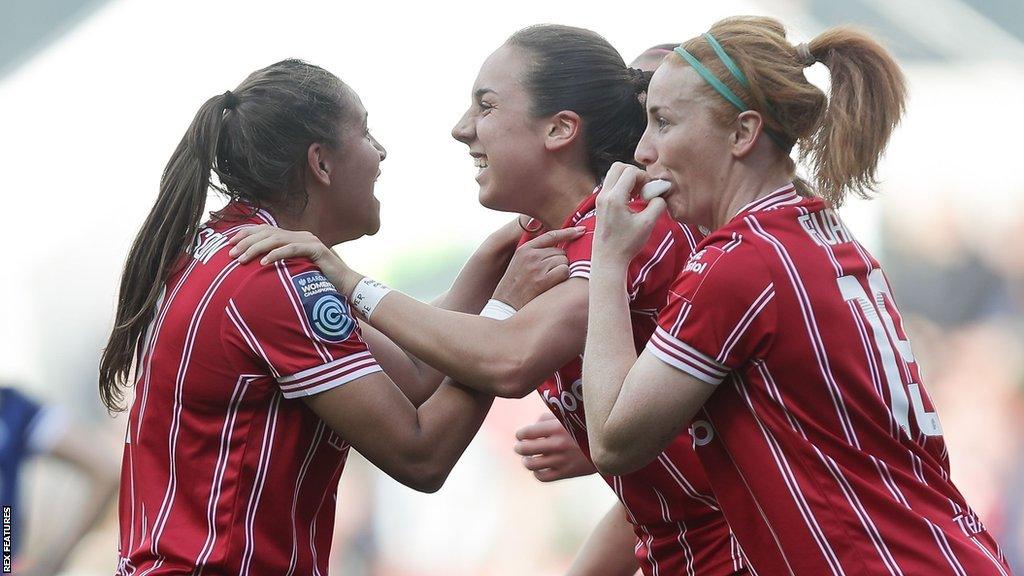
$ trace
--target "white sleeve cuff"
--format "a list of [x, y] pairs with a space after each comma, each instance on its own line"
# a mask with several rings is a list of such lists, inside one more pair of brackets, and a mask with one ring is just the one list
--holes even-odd
[[369, 351], [363, 351], [290, 375], [277, 378], [278, 383], [284, 397], [291, 399], [317, 394], [342, 385], [362, 377], [383, 370]]
[[708, 384], [717, 385], [728, 375], [729, 369], [721, 363], [672, 336], [659, 326], [646, 345], [646, 349], [662, 361]]
[[581, 278], [589, 280], [590, 279], [591, 265], [591, 260], [581, 260], [579, 261], [571, 262], [569, 265], [569, 278]]

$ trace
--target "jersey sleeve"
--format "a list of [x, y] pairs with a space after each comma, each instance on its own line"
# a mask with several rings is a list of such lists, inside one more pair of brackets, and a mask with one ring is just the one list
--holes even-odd
[[226, 305], [222, 329], [225, 347], [236, 356], [242, 356], [270, 372], [285, 398], [295, 398], [319, 393], [382, 370], [361, 337], [358, 323], [351, 311], [348, 301], [315, 266], [305, 261], [290, 260], [261, 267], [236, 290]]
[[579, 220], [576, 225], [585, 227], [585, 231], [582, 236], [566, 243], [564, 247], [569, 267], [569, 278], [581, 278], [589, 280], [590, 276], [594, 233], [596, 225], [595, 211], [591, 211]]
[[724, 244], [708, 245], [692, 255], [670, 290], [666, 305], [659, 314], [657, 327], [645, 349], [664, 362], [702, 381], [716, 386], [729, 372], [742, 366], [751, 359], [765, 353], [775, 332], [776, 314], [774, 304], [775, 289], [769, 271], [754, 246], [736, 239]]
[[[630, 299], [635, 300], [643, 293], [662, 293], [674, 279], [681, 265], [692, 253], [702, 236], [693, 229], [678, 224], [666, 213], [658, 219], [649, 239], [630, 263], [627, 273], [627, 283]], [[570, 276], [589, 279], [596, 218], [593, 210], [576, 224], [586, 228], [584, 235], [568, 243], [565, 250], [569, 265]], [[645, 203], [635, 200], [630, 203], [631, 210], [638, 211], [644, 209]]]

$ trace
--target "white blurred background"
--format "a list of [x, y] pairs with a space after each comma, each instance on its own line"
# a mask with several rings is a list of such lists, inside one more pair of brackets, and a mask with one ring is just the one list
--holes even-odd
[[[119, 272], [130, 243], [154, 199], [164, 164], [204, 99], [235, 87], [249, 72], [286, 57], [300, 57], [334, 71], [362, 97], [374, 133], [389, 151], [377, 189], [384, 223], [380, 233], [339, 248], [357, 269], [425, 299], [442, 291], [479, 240], [509, 218], [478, 206], [472, 160], [448, 132], [465, 109], [479, 64], [516, 29], [546, 21], [590, 28], [607, 37], [628, 62], [650, 45], [687, 40], [726, 15], [774, 15], [788, 25], [793, 42], [807, 40], [831, 24], [855, 22], [871, 29], [897, 54], [911, 84], [908, 112], [881, 167], [882, 195], [872, 202], [853, 201], [844, 211], [851, 228], [882, 260], [894, 284], [949, 442], [954, 478], [1021, 572], [1024, 568], [1024, 450], [1019, 419], [1024, 413], [1024, 246], [1022, 135], [1024, 131], [1024, 4], [1019, 0], [826, 0], [609, 3], [576, 0], [500, 2], [308, 2], [89, 0], [0, 0], [0, 239], [5, 265], [0, 276], [0, 378], [99, 427], [97, 440], [119, 453], [124, 418], [107, 418], [95, 394], [98, 356], [111, 324]], [[353, 576], [558, 574], [562, 572], [591, 526], [612, 502], [612, 494], [597, 477], [543, 485], [520, 467], [512, 432], [547, 410], [536, 397], [497, 403], [483, 430], [440, 493], [426, 496], [405, 489], [354, 456], [341, 481], [333, 573]], [[30, 554], [57, 514], [73, 514], [82, 495], [78, 481], [59, 466], [41, 462], [26, 470], [23, 509], [28, 517]], [[79, 546], [66, 574], [112, 574], [116, 556], [116, 515], [112, 509], [100, 527]], [[809, 73], [822, 86], [828, 74], [819, 64]]]

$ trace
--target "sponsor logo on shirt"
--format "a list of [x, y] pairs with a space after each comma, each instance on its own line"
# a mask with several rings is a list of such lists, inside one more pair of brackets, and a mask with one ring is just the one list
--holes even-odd
[[356, 328], [356, 322], [352, 316], [347, 299], [338, 293], [332, 283], [319, 271], [310, 271], [293, 276], [291, 279], [309, 323], [317, 337], [324, 341], [337, 343], [346, 340]]
[[543, 392], [543, 398], [549, 404], [555, 407], [564, 419], [571, 413], [574, 413], [583, 404], [582, 379], [576, 379], [568, 390], [563, 390], [559, 393], [552, 395], [551, 390], [546, 388]]
[[693, 447], [696, 448], [701, 446], [705, 446], [713, 440], [715, 436], [714, 430], [710, 423], [706, 420], [697, 420], [692, 423], [689, 431], [693, 441]]
[[703, 273], [708, 268], [708, 262], [701, 262], [701, 260], [704, 256], [707, 249], [703, 249], [691, 255], [684, 268], [684, 271], [689, 272], [693, 272], [699, 274]]

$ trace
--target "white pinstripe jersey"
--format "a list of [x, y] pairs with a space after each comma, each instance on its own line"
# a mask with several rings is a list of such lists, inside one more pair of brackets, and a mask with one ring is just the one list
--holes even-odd
[[303, 574], [326, 574], [333, 528], [336, 486], [350, 447], [297, 398], [320, 392], [380, 370], [361, 338], [345, 301], [310, 262], [291, 260], [261, 267], [257, 261], [242, 265], [227, 254], [229, 234], [247, 224], [274, 223], [268, 214], [234, 203], [221, 213], [228, 217], [207, 224], [175, 274], [168, 280], [144, 344], [125, 445], [120, 496], [120, 574]]
[[708, 235], [677, 280], [647, 350], [667, 363], [717, 388], [692, 425], [699, 455], [720, 504], [754, 569], [761, 574], [830, 575], [1009, 574], [996, 544], [950, 480], [947, 455], [938, 418], [930, 402], [889, 286], [876, 260], [855, 240], [838, 216], [820, 200], [801, 198], [790, 184], [746, 206], [728, 224]]
[[[710, 576], [746, 573], [744, 559], [719, 509], [701, 465], [697, 459], [689, 432], [684, 432], [677, 437], [654, 462], [635, 472], [621, 476], [603, 476], [624, 506], [637, 536], [636, 557], [645, 575], [693, 575]], [[629, 266], [629, 293], [634, 342], [640, 350], [656, 326], [657, 311], [665, 304], [669, 288], [700, 239], [700, 233], [690, 227], [682, 226], [664, 214], [658, 221], [650, 238]], [[586, 457], [590, 458], [585, 419], [582, 382], [582, 358], [577, 358], [559, 370], [539, 387], [538, 392], [558, 419], [574, 437]], [[569, 263], [570, 277], [588, 279], [595, 222], [596, 192], [583, 201], [564, 226], [586, 226], [586, 234], [564, 246]], [[633, 202], [634, 209], [642, 207], [639, 202]]]

